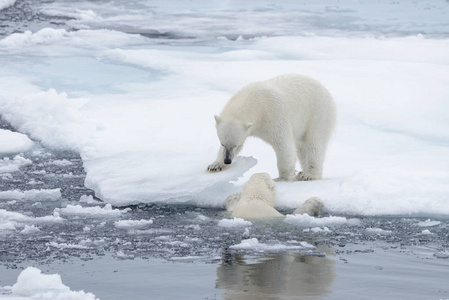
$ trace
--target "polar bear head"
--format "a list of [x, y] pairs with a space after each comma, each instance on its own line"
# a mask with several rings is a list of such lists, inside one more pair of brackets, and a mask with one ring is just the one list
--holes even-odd
[[217, 134], [221, 144], [223, 148], [223, 160], [225, 164], [231, 164], [236, 154], [236, 150], [243, 145], [247, 137], [250, 135], [251, 131], [252, 123], [247, 123], [243, 124], [237, 121], [233, 120], [226, 120], [220, 117], [215, 115]]
[[268, 173], [257, 173], [252, 175], [246, 184], [244, 185], [242, 195], [248, 198], [263, 202], [268, 205], [272, 207], [274, 206], [276, 195], [276, 187], [274, 182]]

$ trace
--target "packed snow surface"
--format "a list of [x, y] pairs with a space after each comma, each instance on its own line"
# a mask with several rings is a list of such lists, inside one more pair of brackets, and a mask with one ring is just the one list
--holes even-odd
[[[240, 156], [227, 171], [215, 174], [206, 173], [206, 166], [215, 159], [219, 144], [215, 131], [213, 115], [218, 113], [233, 94], [248, 83], [287, 73], [306, 74], [321, 81], [333, 95], [338, 109], [338, 124], [329, 147], [324, 168], [324, 181], [277, 183], [277, 206], [293, 210], [311, 196], [321, 198], [330, 214], [375, 215], [449, 215], [449, 137], [448, 100], [449, 47], [446, 2], [438, 1], [431, 6], [421, 1], [395, 6], [387, 0], [372, 4], [343, 1], [335, 7], [309, 3], [302, 7], [290, 2], [282, 6], [250, 1], [243, 3], [194, 2], [177, 6], [160, 2], [131, 4], [123, 14], [123, 1], [102, 5], [88, 2], [74, 3], [39, 3], [41, 14], [69, 19], [66, 25], [77, 30], [50, 28], [15, 33], [0, 39], [0, 110], [3, 118], [18, 130], [52, 148], [74, 150], [80, 153], [87, 174], [85, 186], [95, 191], [95, 196], [115, 206], [154, 202], [187, 202], [201, 206], [222, 207], [227, 196], [240, 190], [242, 185], [254, 172], [268, 172], [273, 178], [278, 176], [274, 152], [269, 146], [256, 139], [248, 139]], [[0, 163], [0, 172], [19, 170], [17, 164], [3, 159]], [[410, 22], [410, 15], [423, 20], [421, 25]], [[321, 18], [332, 18], [333, 28], [326, 25]], [[65, 211], [78, 210], [69, 206]]]

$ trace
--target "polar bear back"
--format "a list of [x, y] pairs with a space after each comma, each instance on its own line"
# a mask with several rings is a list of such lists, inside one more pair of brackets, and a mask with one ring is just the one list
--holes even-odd
[[[231, 119], [242, 122], [250, 122], [254, 124], [254, 135], [264, 138], [268, 131], [270, 134], [274, 128], [287, 126], [293, 129], [293, 133], [296, 138], [301, 138], [307, 129], [312, 127], [322, 131], [327, 131], [333, 129], [335, 122], [335, 106], [332, 97], [328, 91], [321, 83], [316, 80], [306, 76], [293, 74], [279, 76], [268, 80], [249, 84], [234, 95], [223, 109], [220, 116], [225, 119]], [[323, 126], [327, 128], [320, 128]]]

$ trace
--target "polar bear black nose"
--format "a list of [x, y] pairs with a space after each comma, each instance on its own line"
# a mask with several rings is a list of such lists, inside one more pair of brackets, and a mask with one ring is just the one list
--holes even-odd
[[229, 158], [225, 158], [224, 161], [225, 164], [231, 164], [232, 162], [233, 161]]

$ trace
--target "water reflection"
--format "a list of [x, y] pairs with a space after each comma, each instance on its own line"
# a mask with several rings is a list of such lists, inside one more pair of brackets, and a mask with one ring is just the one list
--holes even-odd
[[271, 254], [266, 257], [255, 260], [248, 259], [242, 254], [224, 253], [222, 257], [222, 263], [217, 269], [217, 277], [216, 284], [217, 288], [225, 290], [226, 292], [222, 299], [243, 300], [262, 299], [306, 299], [310, 297], [317, 297], [327, 295], [331, 293], [331, 289], [335, 276], [335, 260], [326, 257], [310, 256], [295, 252], [283, 252], [285, 253]]

